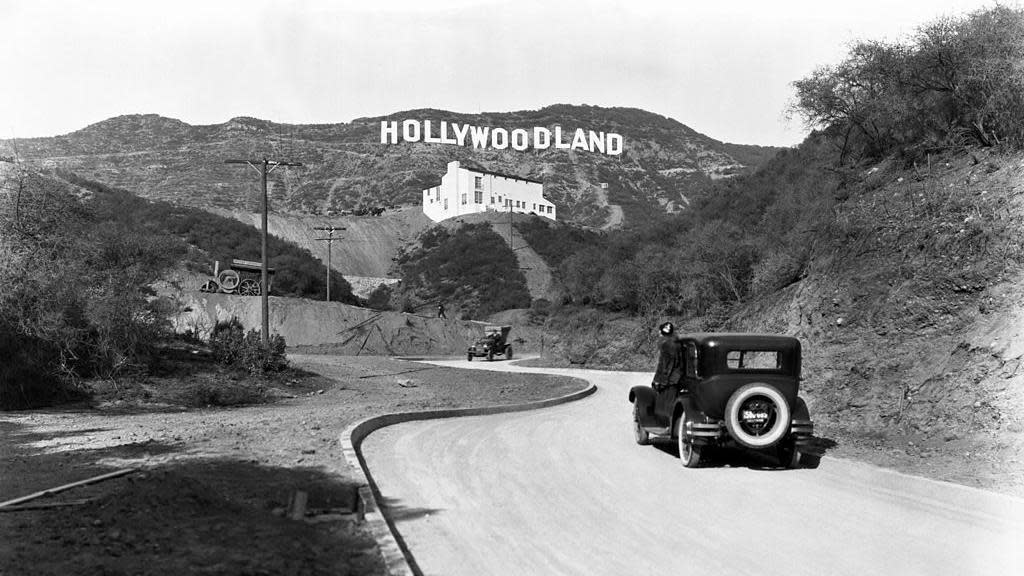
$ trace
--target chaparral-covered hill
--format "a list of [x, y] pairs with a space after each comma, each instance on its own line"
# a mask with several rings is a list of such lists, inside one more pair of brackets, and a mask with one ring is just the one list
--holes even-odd
[[[495, 171], [543, 181], [546, 196], [557, 204], [560, 219], [598, 228], [640, 225], [648, 214], [677, 211], [715, 180], [750, 171], [768, 160], [778, 149], [721, 143], [675, 120], [638, 109], [555, 105], [536, 110], [504, 113], [463, 114], [428, 109], [399, 112], [386, 117], [360, 118], [348, 123], [309, 125], [283, 124], [242, 116], [220, 124], [198, 126], [153, 114], [118, 116], [62, 136], [1, 141], [0, 148], [21, 158], [139, 193], [144, 197], [208, 209], [254, 212], [259, 208], [259, 180], [255, 172], [243, 166], [224, 164], [225, 159], [269, 158], [302, 162], [303, 167], [276, 171], [269, 177], [272, 211], [308, 215], [326, 215], [364, 208], [419, 204], [422, 190], [437, 184], [449, 161], [461, 160]], [[466, 145], [413, 143], [381, 144], [381, 121], [430, 121], [506, 129], [561, 128], [569, 135], [578, 128], [622, 135], [624, 146], [620, 155], [559, 149], [517, 151], [474, 148], [468, 141]]]

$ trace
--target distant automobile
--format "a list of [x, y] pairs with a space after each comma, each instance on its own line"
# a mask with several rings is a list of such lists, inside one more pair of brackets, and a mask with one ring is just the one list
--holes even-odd
[[667, 386], [659, 390], [649, 386], [635, 386], [629, 390], [629, 400], [633, 405], [634, 438], [638, 444], [647, 445], [656, 437], [676, 440], [683, 466], [694, 469], [707, 459], [709, 448], [731, 445], [773, 454], [785, 468], [817, 467], [821, 456], [810, 452], [814, 427], [805, 401], [798, 396], [801, 365], [801, 345], [798, 339], [786, 336], [761, 334], [703, 333], [676, 336], [683, 345], [684, 376], [679, 386]]
[[472, 361], [474, 357], [486, 357], [488, 361], [492, 361], [496, 355], [502, 356], [506, 359], [511, 359], [513, 355], [512, 346], [506, 341], [511, 330], [512, 326], [499, 326], [489, 325], [484, 328], [485, 336], [481, 338], [467, 348], [467, 360]]

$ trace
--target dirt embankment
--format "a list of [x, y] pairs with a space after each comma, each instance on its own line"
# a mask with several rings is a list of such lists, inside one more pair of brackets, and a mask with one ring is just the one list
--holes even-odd
[[[270, 297], [270, 331], [283, 336], [289, 347], [314, 347], [323, 352], [347, 355], [464, 355], [467, 346], [482, 336], [484, 323], [480, 322], [438, 318], [427, 315], [375, 310], [333, 302], [324, 302], [305, 299]], [[261, 322], [261, 298], [185, 291], [181, 297], [187, 310], [173, 321], [177, 332], [191, 331], [205, 337], [217, 322], [238, 318], [246, 329], [260, 328]], [[510, 336], [515, 353], [543, 352], [545, 345], [544, 334], [538, 327], [516, 325]]]
[[749, 306], [732, 321], [733, 328], [784, 332], [802, 337], [805, 347], [805, 391], [822, 431], [856, 446], [862, 458], [933, 477], [1019, 493], [1024, 492], [1024, 419], [1019, 408], [1024, 404], [1024, 349], [1019, 340], [1024, 331], [1024, 237], [1024, 155], [1002, 156], [981, 150], [930, 161], [927, 169], [904, 170], [885, 164], [866, 170], [859, 188], [837, 210], [837, 236], [808, 265], [804, 279]]

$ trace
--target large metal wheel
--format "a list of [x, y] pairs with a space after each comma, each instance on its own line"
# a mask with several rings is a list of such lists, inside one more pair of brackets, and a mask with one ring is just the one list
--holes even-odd
[[225, 270], [219, 273], [217, 280], [221, 288], [224, 292], [232, 293], [239, 285], [241, 280], [239, 274], [233, 270]]
[[217, 282], [211, 279], [202, 284], [199, 289], [202, 292], [214, 293], [218, 292], [220, 288]]
[[250, 278], [251, 279], [245, 279], [240, 282], [238, 289], [239, 294], [249, 296], [257, 296], [261, 294], [260, 282]]
[[695, 444], [691, 441], [686, 441], [685, 430], [685, 423], [687, 418], [685, 413], [679, 416], [676, 421], [676, 434], [681, 465], [687, 468], [696, 468], [700, 466], [702, 455], [702, 447]]
[[638, 402], [634, 401], [633, 406], [634, 437], [637, 444], [642, 445], [646, 445], [650, 444], [650, 436], [646, 429], [643, 428], [640, 423], [639, 412], [640, 408]]

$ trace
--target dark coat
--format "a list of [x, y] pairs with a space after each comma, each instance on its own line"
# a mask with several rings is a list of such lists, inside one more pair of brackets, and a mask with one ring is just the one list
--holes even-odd
[[674, 337], [665, 337], [661, 344], [658, 365], [654, 376], [653, 383], [660, 386], [674, 386], [680, 383], [684, 375], [684, 348], [681, 342]]

